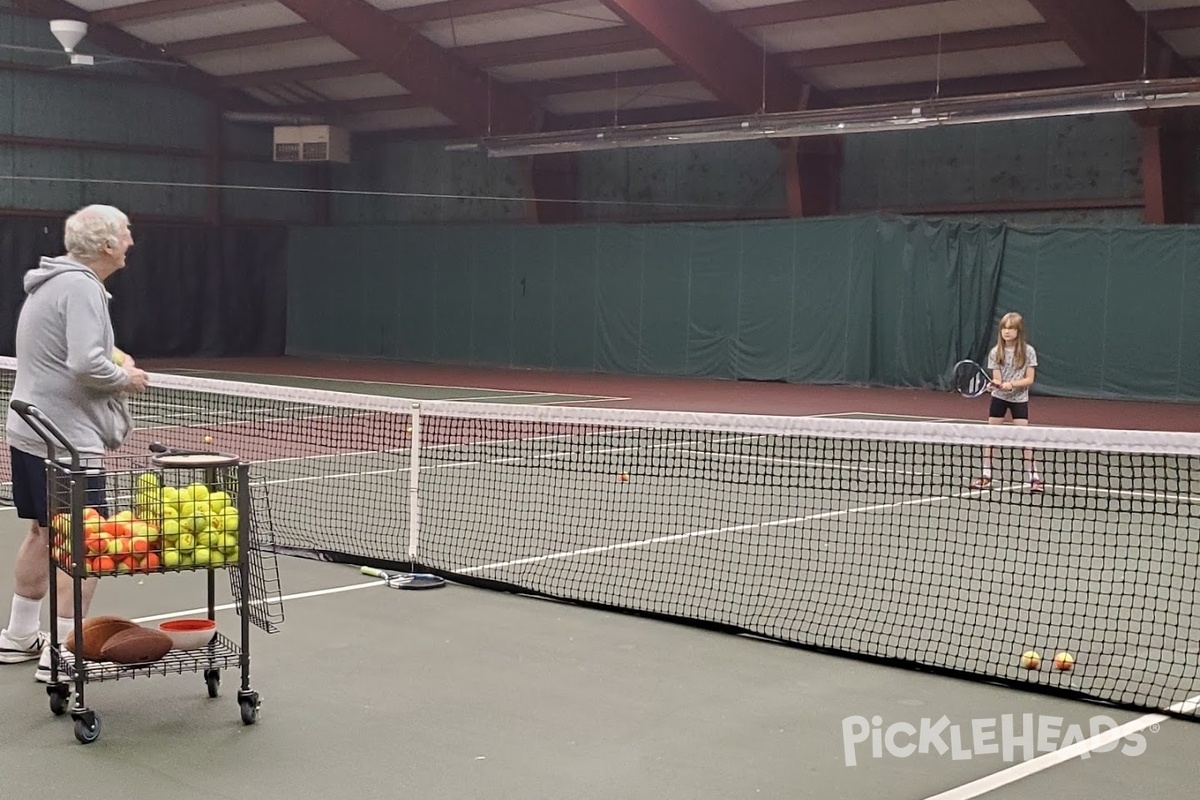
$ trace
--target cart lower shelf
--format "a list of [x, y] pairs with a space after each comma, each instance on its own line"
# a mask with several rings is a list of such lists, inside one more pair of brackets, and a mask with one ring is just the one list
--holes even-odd
[[[69, 711], [74, 722], [76, 740], [88, 745], [99, 738], [101, 727], [99, 714], [82, 704], [82, 696], [77, 696], [72, 707], [72, 690], [80, 676], [85, 683], [131, 679], [139, 676], [166, 675], [203, 672], [209, 698], [216, 698], [219, 694], [221, 670], [239, 667], [242, 663], [242, 652], [235, 643], [218, 633], [206, 647], [195, 650], [183, 651], [173, 650], [158, 661], [139, 664], [115, 664], [107, 662], [82, 661], [82, 668], [69, 651], [54, 646], [53, 653], [58, 665], [58, 680], [49, 682], [46, 687], [52, 713], [59, 717]], [[261, 702], [257, 692], [244, 688], [236, 693], [244, 725], [252, 725], [257, 721]], [[247, 678], [243, 672], [243, 684]]]
[[110, 662], [82, 661], [82, 669], [74, 654], [62, 648], [54, 648], [59, 667], [59, 680], [74, 682], [82, 671], [86, 683], [110, 681], [157, 675], [170, 675], [240, 667], [241, 649], [232, 641], [218, 632], [210, 643], [202, 648], [194, 650], [171, 650], [163, 658], [153, 662], [134, 664], [115, 664]]

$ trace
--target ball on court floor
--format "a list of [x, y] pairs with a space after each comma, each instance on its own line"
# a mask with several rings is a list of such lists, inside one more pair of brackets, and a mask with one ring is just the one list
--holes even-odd
[[1023, 653], [1020, 661], [1022, 668], [1029, 670], [1035, 670], [1039, 668], [1041, 661], [1040, 653], [1030, 650]]
[[1059, 653], [1055, 656], [1054, 663], [1055, 668], [1061, 671], [1069, 671], [1073, 668], [1074, 662], [1073, 656], [1069, 653], [1064, 651]]

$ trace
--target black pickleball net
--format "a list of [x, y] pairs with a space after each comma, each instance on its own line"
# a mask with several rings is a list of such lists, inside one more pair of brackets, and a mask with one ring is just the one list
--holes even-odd
[[[777, 417], [431, 402], [156, 375], [151, 390], [132, 402], [138, 428], [126, 450], [157, 440], [178, 446], [208, 445], [253, 461], [253, 482], [269, 506], [273, 540], [284, 550], [354, 563], [432, 570], [459, 580], [724, 628], [833, 652], [1060, 692], [1109, 703], [1195, 717], [1200, 636], [1194, 609], [1200, 561], [1200, 436], [1184, 434]], [[997, 444], [989, 488], [972, 489], [987, 444]], [[1031, 492], [1023, 453], [1030, 447], [1045, 491]], [[1075, 669], [1057, 672], [1051, 662], [1058, 651], [1072, 653]], [[1020, 656], [1029, 649], [1042, 655], [1040, 670], [1022, 670]], [[8, 377], [0, 362], [0, 392], [7, 398]]]

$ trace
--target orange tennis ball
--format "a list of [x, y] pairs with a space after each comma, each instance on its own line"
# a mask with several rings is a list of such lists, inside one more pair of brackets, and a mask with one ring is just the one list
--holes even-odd
[[618, 480], [622, 482], [627, 482], [629, 479], [629, 474], [626, 472], [619, 472], [618, 475]]
[[1054, 660], [1055, 668], [1061, 671], [1069, 671], [1073, 668], [1074, 662], [1073, 656], [1069, 653], [1064, 651], [1057, 654]]

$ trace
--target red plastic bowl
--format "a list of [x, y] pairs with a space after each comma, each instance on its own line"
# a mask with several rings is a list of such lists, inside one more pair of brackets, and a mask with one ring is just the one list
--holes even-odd
[[202, 648], [211, 642], [216, 633], [216, 622], [206, 619], [176, 619], [163, 622], [158, 626], [159, 630], [172, 638], [173, 648], [179, 650], [192, 650]]

